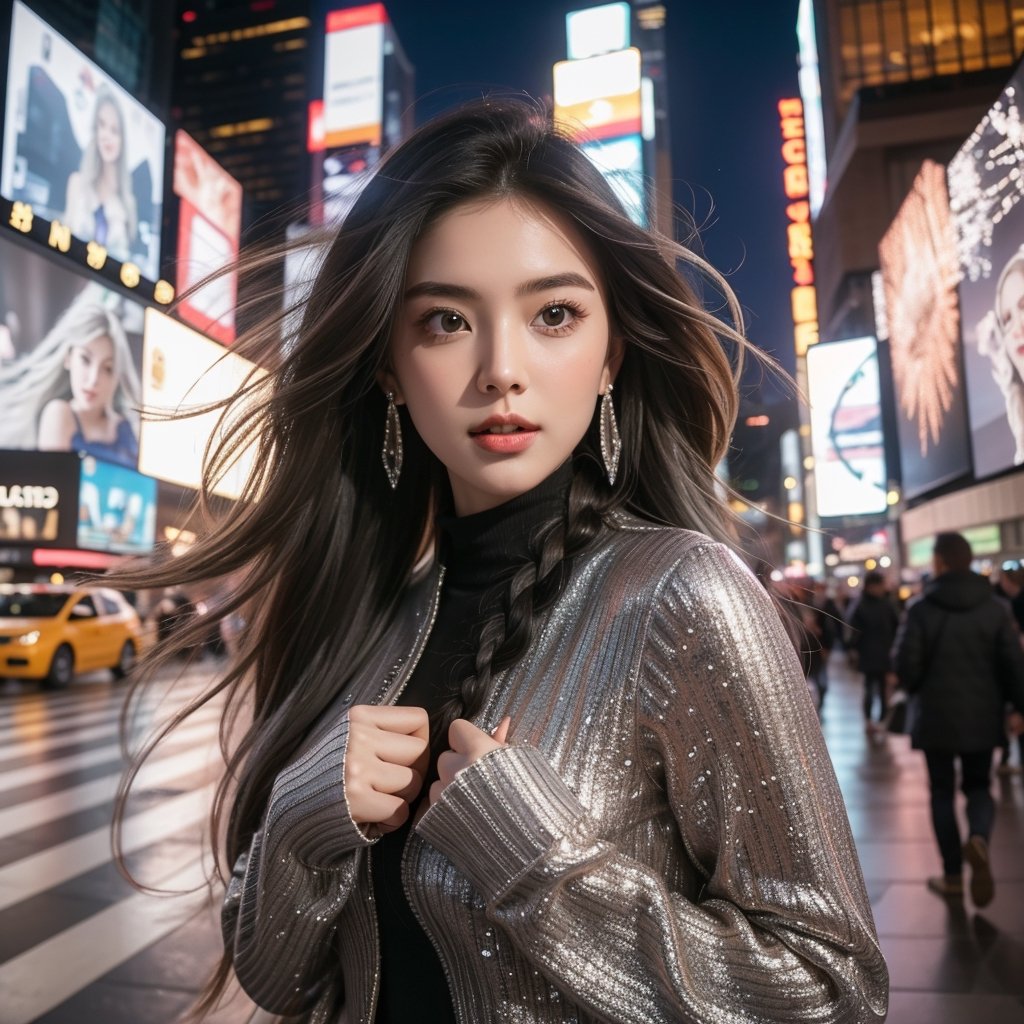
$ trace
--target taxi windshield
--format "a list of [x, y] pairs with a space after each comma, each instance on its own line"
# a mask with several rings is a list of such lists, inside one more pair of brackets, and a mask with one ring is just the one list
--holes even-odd
[[24, 593], [17, 592], [0, 594], [0, 618], [20, 618], [55, 617], [66, 604], [68, 597], [67, 593]]

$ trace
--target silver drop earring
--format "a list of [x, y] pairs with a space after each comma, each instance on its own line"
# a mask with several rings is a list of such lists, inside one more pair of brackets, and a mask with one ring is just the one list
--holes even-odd
[[403, 445], [399, 415], [394, 399], [394, 392], [387, 392], [387, 406], [384, 438], [382, 450], [382, 460], [392, 491], [397, 488], [403, 461]]
[[609, 383], [601, 399], [600, 414], [600, 441], [601, 453], [610, 486], [614, 485], [621, 452], [622, 444], [616, 420], [612, 398], [612, 385]]

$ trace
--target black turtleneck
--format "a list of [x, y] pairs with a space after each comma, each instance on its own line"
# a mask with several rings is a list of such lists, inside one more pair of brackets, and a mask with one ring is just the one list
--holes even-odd
[[[425, 649], [397, 704], [424, 707], [430, 713], [444, 704], [474, 667], [476, 642], [482, 622], [502, 605], [505, 583], [531, 556], [531, 541], [539, 528], [564, 511], [573, 471], [569, 460], [537, 487], [493, 509], [463, 517], [443, 516], [437, 519], [441, 556], [446, 572], [435, 624]], [[380, 929], [381, 975], [376, 1024], [396, 1024], [419, 1019], [454, 1024], [455, 1019], [446, 979], [434, 946], [422, 929], [406, 899], [401, 880], [401, 859], [411, 826], [412, 815], [405, 826], [384, 836], [372, 851], [371, 864]], [[437, 773], [433, 759], [421, 794], [424, 800]], [[432, 749], [446, 749], [439, 736], [432, 736]]]

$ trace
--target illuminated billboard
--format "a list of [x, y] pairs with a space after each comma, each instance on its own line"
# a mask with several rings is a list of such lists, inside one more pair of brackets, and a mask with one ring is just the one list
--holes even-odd
[[812, 346], [806, 354], [812, 450], [818, 516], [823, 518], [877, 514], [887, 510], [887, 486], [876, 339], [871, 336]]
[[73, 454], [52, 452], [32, 452], [0, 450], [0, 545], [22, 544], [37, 547], [74, 548], [78, 489], [79, 458]]
[[87, 456], [81, 459], [78, 504], [77, 547], [115, 554], [146, 554], [153, 550], [155, 535], [157, 492], [157, 481], [137, 472]]
[[1024, 201], [1024, 66], [1019, 67], [998, 99], [953, 159], [948, 168], [949, 195], [960, 276], [959, 295], [968, 409], [975, 475], [982, 478], [1024, 462]]
[[383, 98], [383, 66], [385, 31], [387, 15], [383, 4], [377, 3], [332, 12], [327, 15], [323, 87], [325, 144], [328, 149], [360, 144], [381, 146]]
[[163, 123], [19, 0], [15, 0], [13, 13], [0, 184], [0, 191], [7, 199], [28, 205], [36, 215], [67, 228], [71, 234], [117, 260], [139, 266], [143, 276], [155, 281], [159, 275], [165, 132]]
[[554, 64], [554, 120], [579, 141], [617, 138], [642, 134], [641, 55], [639, 49], [631, 48], [580, 60], [566, 60]]
[[597, 167], [616, 193], [631, 218], [642, 226], [646, 226], [646, 212], [643, 158], [643, 139], [639, 134], [622, 138], [584, 143], [580, 148]]
[[970, 464], [960, 363], [960, 330], [957, 291], [959, 269], [954, 242], [944, 167], [930, 160], [925, 161], [895, 219], [878, 246], [884, 305], [897, 403], [897, 420], [904, 495], [914, 497], [969, 472]]
[[[143, 365], [143, 399], [145, 411], [141, 435], [139, 467], [141, 472], [168, 482], [195, 489], [200, 486], [204, 453], [208, 443], [217, 434], [220, 410], [183, 415], [236, 394], [253, 368], [253, 364], [170, 317], [150, 308], [146, 310]], [[216, 493], [232, 498], [239, 496], [252, 468], [253, 452], [246, 449], [215, 487]], [[184, 418], [165, 418], [176, 413]]]
[[0, 407], [0, 448], [78, 451], [134, 468], [137, 463], [141, 390], [143, 307], [11, 239], [0, 237]]
[[572, 60], [582, 59], [613, 51], [623, 50], [630, 46], [630, 27], [632, 12], [629, 4], [625, 2], [616, 2], [569, 12], [566, 16], [566, 29], [568, 57]]
[[[177, 261], [177, 286], [179, 293], [189, 289], [208, 275], [237, 260], [241, 230], [242, 186], [184, 131], [178, 130], [175, 135], [173, 190], [180, 200]], [[234, 313], [237, 291], [237, 274], [232, 272], [219, 277], [179, 302], [176, 311], [180, 317], [222, 343], [229, 344], [236, 338]]]

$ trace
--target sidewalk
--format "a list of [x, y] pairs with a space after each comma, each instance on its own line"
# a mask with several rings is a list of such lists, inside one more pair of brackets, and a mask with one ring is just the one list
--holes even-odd
[[996, 779], [997, 817], [991, 847], [996, 886], [996, 900], [983, 910], [975, 910], [967, 896], [962, 904], [945, 900], [925, 889], [925, 879], [942, 871], [931, 828], [927, 780], [923, 755], [911, 749], [907, 736], [887, 736], [876, 745], [869, 742], [863, 730], [860, 677], [847, 669], [841, 654], [830, 662], [830, 688], [824, 708], [823, 728], [847, 806], [891, 979], [890, 1024], [1024, 1024], [1024, 784], [1020, 775]]

